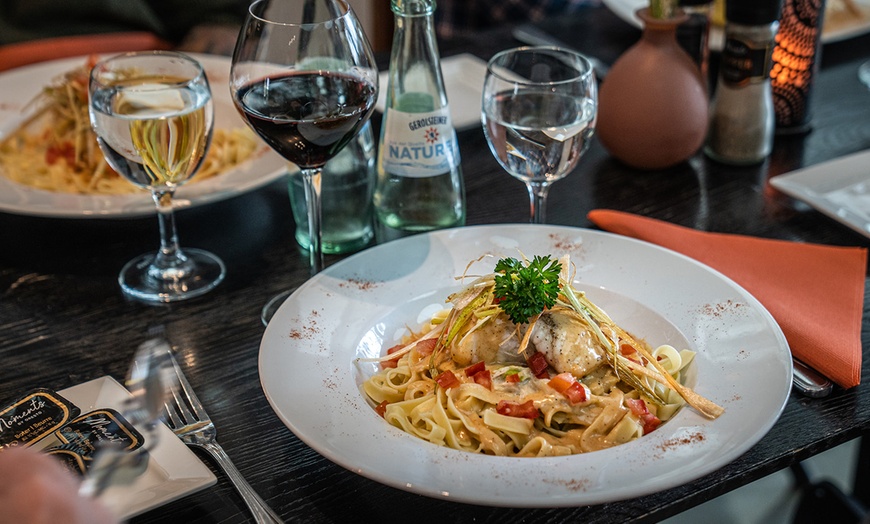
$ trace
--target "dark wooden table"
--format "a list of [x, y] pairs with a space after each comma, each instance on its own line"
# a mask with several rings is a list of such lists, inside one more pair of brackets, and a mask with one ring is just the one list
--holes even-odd
[[[490, 508], [432, 499], [380, 485], [330, 462], [302, 443], [278, 420], [263, 396], [256, 366], [263, 328], [259, 318], [261, 306], [276, 293], [303, 283], [309, 276], [306, 259], [293, 241], [294, 227], [285, 183], [279, 182], [230, 200], [181, 211], [177, 216], [183, 245], [211, 249], [228, 264], [228, 280], [204, 298], [166, 306], [149, 306], [124, 299], [115, 278], [125, 261], [157, 245], [156, 218], [123, 220], [49, 219], [0, 213], [0, 399], [9, 399], [37, 385], [60, 389], [108, 374], [122, 381], [134, 350], [154, 327], [162, 329], [187, 366], [188, 376], [216, 423], [220, 441], [246, 478], [282, 517], [291, 522], [395, 521], [397, 515], [423, 522], [606, 522], [655, 521], [682, 511], [864, 434], [870, 426], [870, 365], [865, 354], [864, 384], [847, 391], [838, 388], [827, 398], [815, 400], [793, 395], [773, 430], [743, 456], [710, 475], [662, 493], [602, 506], [553, 509]], [[813, 131], [805, 136], [778, 137], [770, 159], [758, 167], [734, 168], [716, 164], [699, 154], [684, 165], [661, 172], [640, 172], [620, 165], [595, 142], [575, 172], [559, 183], [549, 197], [548, 222], [589, 228], [586, 213], [593, 208], [616, 208], [700, 229], [837, 245], [870, 246], [869, 240], [772, 190], [766, 183], [771, 176], [870, 148], [870, 92], [857, 81], [856, 68], [870, 56], [870, 35], [824, 46], [823, 67], [815, 85]], [[496, 164], [479, 128], [459, 133], [467, 192], [468, 224], [526, 222], [528, 210], [526, 191]], [[610, 63], [637, 39], [640, 32], [599, 7], [578, 18], [551, 21], [546, 28], [567, 42]], [[135, 518], [134, 522], [246, 522], [250, 516], [225, 476], [217, 471], [218, 485]], [[506, 27], [467, 40], [442, 44], [442, 55], [469, 51], [486, 60], [495, 51], [516, 45]], [[870, 345], [865, 314], [864, 347]]]

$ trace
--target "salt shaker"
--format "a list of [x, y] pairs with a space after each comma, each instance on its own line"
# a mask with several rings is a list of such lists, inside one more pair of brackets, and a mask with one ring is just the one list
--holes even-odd
[[712, 105], [711, 117], [705, 153], [713, 159], [724, 163], [738, 165], [749, 165], [761, 162], [769, 155], [772, 149], [775, 121], [770, 75], [775, 38], [778, 30], [782, 0], [728, 0], [726, 8], [725, 44], [722, 54], [716, 93]]

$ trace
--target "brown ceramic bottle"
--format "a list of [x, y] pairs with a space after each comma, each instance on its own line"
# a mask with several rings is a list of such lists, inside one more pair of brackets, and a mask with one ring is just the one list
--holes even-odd
[[643, 37], [615, 62], [600, 88], [597, 130], [599, 140], [614, 157], [630, 166], [641, 169], [661, 169], [675, 165], [686, 160], [699, 150], [705, 139], [708, 121], [708, 101], [705, 83], [697, 66], [676, 41], [676, 27], [687, 19], [682, 12], [672, 18], [657, 19], [650, 16], [647, 9], [638, 10], [638, 15], [644, 23]]

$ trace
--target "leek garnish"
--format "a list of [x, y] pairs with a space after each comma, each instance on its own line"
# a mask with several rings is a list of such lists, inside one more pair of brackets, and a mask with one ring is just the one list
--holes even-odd
[[658, 19], [666, 19], [671, 18], [676, 14], [677, 4], [676, 0], [650, 0], [649, 12], [651, 17]]
[[457, 315], [455, 307], [451, 312], [451, 314], [445, 323], [447, 327], [441, 334], [433, 352], [430, 358], [430, 377], [435, 378], [438, 373], [436, 367], [436, 357], [442, 349], [449, 346], [457, 334], [465, 325], [476, 309], [482, 306], [487, 301], [489, 294], [487, 290], [483, 290], [478, 293], [478, 295], [465, 305]]
[[661, 376], [655, 379], [677, 392], [686, 402], [708, 418], [716, 418], [725, 410], [721, 407], [679, 383], [670, 375], [646, 349], [643, 344], [637, 342], [634, 338], [613, 322], [607, 314], [586, 298], [584, 293], [575, 293], [569, 282], [562, 280], [562, 291], [574, 309], [594, 332], [610, 357], [614, 369], [619, 377], [637, 389], [655, 403], [660, 405], [665, 402], [640, 380], [635, 371], [639, 365], [632, 366], [627, 363], [631, 361], [620, 354], [618, 349], [602, 333], [599, 325], [608, 327], [617, 335], [617, 339], [622, 343], [627, 343], [646, 359]]

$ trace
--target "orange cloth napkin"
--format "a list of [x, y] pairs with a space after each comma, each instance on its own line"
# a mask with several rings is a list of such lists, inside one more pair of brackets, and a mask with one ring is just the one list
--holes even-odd
[[589, 219], [604, 230], [650, 242], [674, 250], [697, 260], [719, 271], [742, 286], [762, 303], [778, 322], [788, 341], [793, 355], [846, 389], [860, 384], [862, 357], [861, 332], [867, 257], [867, 248], [829, 246], [699, 231], [649, 218], [610, 210], [593, 210], [588, 215]]

